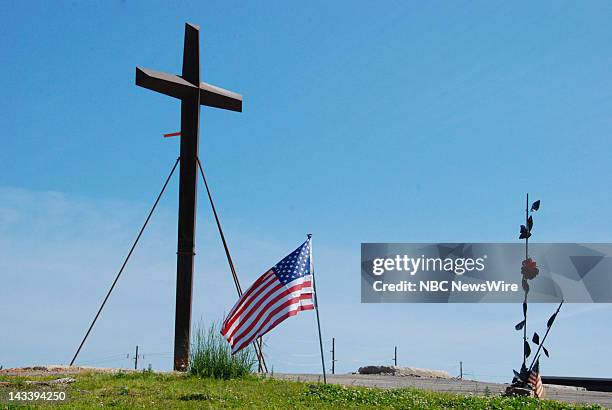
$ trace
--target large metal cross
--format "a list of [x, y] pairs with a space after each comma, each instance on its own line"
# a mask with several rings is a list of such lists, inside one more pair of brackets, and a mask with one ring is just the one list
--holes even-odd
[[181, 76], [163, 73], [139, 67], [136, 68], [136, 85], [174, 97], [181, 100], [181, 134], [178, 233], [176, 303], [174, 357], [174, 370], [185, 371], [188, 363], [191, 322], [193, 263], [194, 256], [196, 204], [200, 105], [242, 112], [242, 96], [200, 81], [199, 40], [199, 27], [186, 22], [182, 72]]

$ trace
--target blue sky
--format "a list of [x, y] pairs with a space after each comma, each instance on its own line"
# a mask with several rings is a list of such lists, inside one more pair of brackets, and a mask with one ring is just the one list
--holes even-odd
[[[521, 357], [520, 335], [511, 327], [520, 317], [519, 305], [360, 305], [360, 242], [516, 242], [526, 191], [542, 201], [533, 239], [543, 242], [609, 242], [612, 218], [608, 212], [612, 113], [612, 2], [571, 2], [364, 2], [250, 3], [228, 2], [127, 2], [13, 2], [0, 4], [0, 88], [0, 126], [4, 135], [0, 158], [0, 366], [68, 362], [178, 153], [179, 139], [163, 139], [161, 134], [179, 130], [179, 101], [134, 86], [134, 66], [180, 73], [184, 21], [201, 25], [202, 80], [244, 94], [244, 113], [202, 109], [201, 153], [243, 284], [247, 284], [296, 247], [312, 231], [325, 346], [335, 336], [339, 372], [353, 371], [362, 364], [389, 362], [397, 344], [400, 364], [457, 371], [459, 360], [475, 378], [508, 382]], [[129, 367], [125, 355], [139, 344], [147, 362], [160, 369], [170, 368], [173, 335], [177, 189], [175, 179], [82, 354], [81, 363]], [[610, 377], [606, 346], [612, 341], [609, 305], [567, 305], [550, 339], [551, 359], [542, 362], [543, 373]], [[233, 286], [205, 197], [200, 190], [193, 319], [206, 323], [222, 317], [235, 301]], [[267, 338], [269, 361], [276, 371], [318, 372], [316, 318], [307, 312], [285, 323]], [[541, 330], [553, 306], [532, 306], [533, 320]]]

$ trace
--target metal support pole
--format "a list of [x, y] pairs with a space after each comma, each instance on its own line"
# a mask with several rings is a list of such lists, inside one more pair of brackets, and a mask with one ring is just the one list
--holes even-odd
[[[315, 307], [316, 313], [317, 322], [321, 356], [322, 368], [324, 384], [326, 384], [326, 374], [324, 357], [321, 330], [320, 324], [319, 307], [317, 295], [314, 267], [312, 256], [312, 241], [310, 247], [310, 260], [313, 286]], [[308, 233], [308, 238], [310, 239], [312, 235]]]
[[[207, 193], [209, 200], [217, 226], [223, 245], [238, 295], [239, 297], [243, 295], [243, 293], [237, 274], [229, 249], [220, 221], [205, 174], [203, 168], [202, 164], [199, 158], [197, 158], [197, 162]], [[267, 373], [268, 371], [263, 352], [263, 344], [260, 336], [253, 344], [258, 358], [258, 372], [260, 373], [264, 372]]]
[[463, 374], [462, 361], [460, 361], [460, 379], [463, 379]]
[[176, 168], [179, 163], [180, 157], [175, 162], [175, 163], [152, 207], [132, 246], [125, 259], [104, 299], [95, 316], [86, 333], [72, 359], [70, 363], [70, 367], [74, 364], [83, 346], [95, 324], [119, 279], [142, 235], [156, 208]]
[[[525, 348], [527, 341], [527, 314], [525, 310], [524, 317], [525, 323], [523, 327], [523, 364], [522, 368], [524, 368], [526, 363], [527, 358]], [[526, 197], [525, 220], [525, 227], [529, 230], [528, 226], [529, 208], [529, 195], [527, 192]], [[528, 258], [528, 240], [529, 240], [528, 236], [525, 240], [525, 260], [529, 259]], [[527, 299], [528, 295], [525, 291], [524, 302], [524, 310], [527, 305]]]

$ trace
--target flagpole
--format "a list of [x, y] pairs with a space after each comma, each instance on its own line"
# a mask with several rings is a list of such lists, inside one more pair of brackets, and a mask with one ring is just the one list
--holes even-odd
[[[316, 284], [315, 277], [314, 267], [312, 255], [312, 240], [310, 243], [310, 262], [313, 286], [315, 307], [317, 321], [318, 331], [320, 346], [321, 359], [323, 375], [324, 384], [326, 384], [326, 374], [324, 357], [322, 339], [320, 321], [319, 310], [319, 306], [317, 296]], [[311, 240], [312, 234], [307, 234], [309, 240], [310, 238]]]

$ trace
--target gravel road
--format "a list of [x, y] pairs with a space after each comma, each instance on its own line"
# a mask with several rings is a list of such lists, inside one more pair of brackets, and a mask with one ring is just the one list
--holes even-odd
[[[439, 379], [403, 376], [345, 374], [327, 375], [327, 382], [336, 384], [386, 388], [413, 387], [428, 390], [461, 394], [485, 395], [487, 391], [491, 394], [498, 395], [505, 391], [507, 384], [492, 383], [468, 380], [453, 379]], [[612, 408], [612, 393], [587, 391], [569, 387], [545, 385], [546, 395], [548, 399], [571, 403], [597, 404], [607, 408]], [[298, 381], [322, 381], [322, 376], [314, 374], [279, 374], [275, 373], [273, 378]]]

